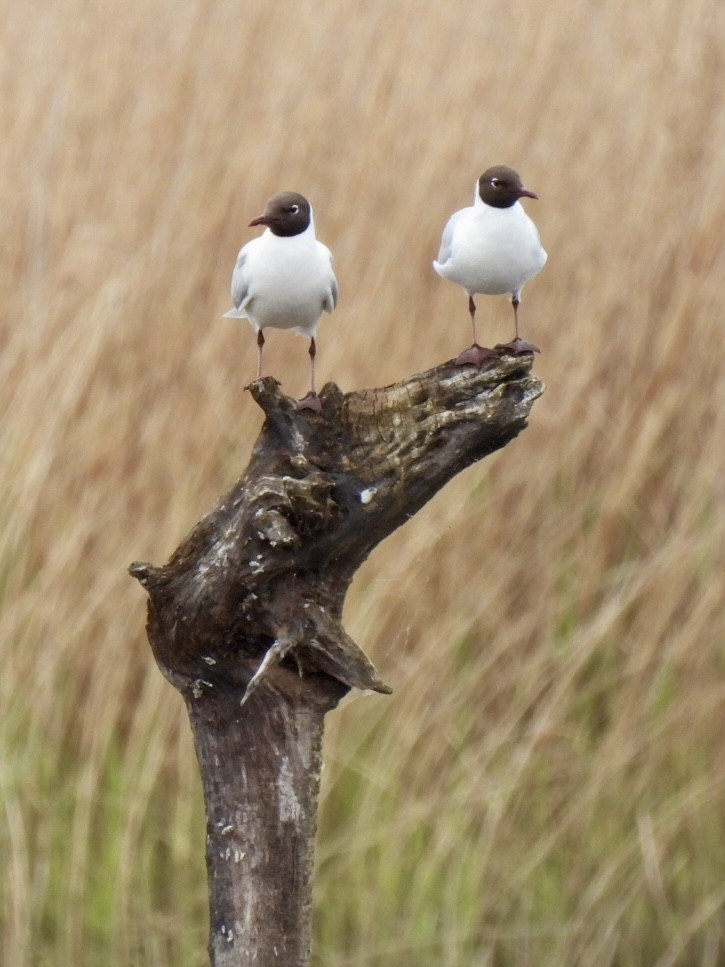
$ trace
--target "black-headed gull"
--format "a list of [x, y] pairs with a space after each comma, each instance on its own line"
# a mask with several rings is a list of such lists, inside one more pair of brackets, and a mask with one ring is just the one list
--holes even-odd
[[518, 200], [523, 197], [538, 198], [536, 194], [523, 186], [518, 173], [509, 167], [499, 165], [486, 169], [475, 186], [474, 204], [453, 214], [444, 228], [439, 255], [433, 266], [439, 275], [460, 285], [468, 295], [473, 334], [473, 345], [458, 356], [456, 365], [471, 363], [477, 366], [497, 352], [480, 346], [476, 338], [474, 294], [492, 295], [510, 293], [515, 315], [515, 338], [509, 343], [497, 345], [495, 350], [517, 354], [540, 351], [537, 346], [519, 338], [517, 312], [523, 285], [546, 264], [547, 254], [541, 245], [538, 231]]
[[234, 306], [225, 316], [235, 318], [246, 318], [257, 335], [258, 353], [257, 379], [262, 375], [263, 330], [268, 327], [294, 330], [297, 334], [310, 337], [310, 391], [298, 404], [299, 408], [320, 411], [321, 405], [315, 390], [316, 327], [323, 311], [331, 313], [337, 304], [339, 291], [332, 265], [332, 255], [329, 249], [316, 239], [312, 207], [305, 197], [296, 192], [286, 191], [275, 195], [268, 201], [264, 213], [250, 221], [250, 226], [267, 226], [262, 235], [251, 240], [240, 250], [232, 276], [231, 293]]

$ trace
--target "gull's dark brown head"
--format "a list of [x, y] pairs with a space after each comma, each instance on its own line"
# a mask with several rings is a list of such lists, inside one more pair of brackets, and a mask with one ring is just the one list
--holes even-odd
[[268, 201], [263, 214], [255, 218], [249, 223], [250, 227], [261, 225], [267, 226], [274, 235], [285, 237], [295, 236], [304, 232], [309, 227], [311, 219], [311, 206], [305, 197], [298, 193], [290, 191], [286, 191], [275, 195]]
[[534, 192], [524, 187], [519, 175], [515, 170], [503, 165], [498, 165], [489, 168], [480, 176], [478, 186], [479, 195], [482, 201], [487, 205], [498, 208], [507, 208], [512, 206], [522, 197], [539, 198]]

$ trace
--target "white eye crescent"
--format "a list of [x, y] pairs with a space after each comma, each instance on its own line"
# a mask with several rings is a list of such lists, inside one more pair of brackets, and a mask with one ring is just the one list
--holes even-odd
[[296, 214], [300, 211], [299, 205], [295, 204], [294, 204], [290, 206], [289, 210], [291, 214]]
[[496, 188], [500, 186], [501, 183], [499, 179], [500, 178], [494, 177], [491, 180], [491, 185]]

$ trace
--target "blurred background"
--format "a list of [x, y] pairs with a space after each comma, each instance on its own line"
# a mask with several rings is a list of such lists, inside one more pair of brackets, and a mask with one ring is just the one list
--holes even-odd
[[[533, 371], [548, 384], [523, 434], [508, 448], [465, 472], [370, 557], [349, 593], [345, 624], [395, 690], [393, 696], [354, 696], [328, 717], [315, 890], [315, 967], [695, 967], [725, 965], [725, 398], [722, 288], [725, 271], [725, 6], [717, 0], [590, 1], [372, 0], [356, 7], [331, 1], [55, 0], [0, 7], [1, 424], [0, 649], [0, 960], [9, 967], [200, 967], [207, 962], [203, 805], [188, 725], [181, 699], [156, 669], [144, 635], [146, 596], [125, 570], [134, 558], [160, 564], [243, 471], [262, 416], [243, 389], [255, 373], [256, 339], [246, 323], [223, 318], [236, 251], [258, 231], [245, 227], [279, 189], [301, 190], [314, 204], [318, 236], [333, 250], [342, 301], [318, 329], [318, 377], [348, 390], [389, 383], [451, 358], [471, 342], [465, 294], [431, 269], [446, 218], [472, 201], [474, 182], [490, 163], [511, 164], [541, 199], [526, 203], [550, 256], [545, 270], [526, 287], [520, 315], [522, 335], [543, 347]], [[265, 351], [266, 368], [295, 397], [307, 390], [307, 342], [273, 330]], [[507, 298], [479, 298], [479, 334], [486, 345], [513, 337]]]

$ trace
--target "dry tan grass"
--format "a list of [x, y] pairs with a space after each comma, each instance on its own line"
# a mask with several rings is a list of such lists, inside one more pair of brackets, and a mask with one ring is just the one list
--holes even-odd
[[[203, 937], [202, 831], [193, 761], [181, 704], [154, 668], [143, 637], [144, 601], [124, 569], [134, 557], [160, 562], [243, 467], [261, 417], [242, 388], [254, 373], [252, 332], [226, 319], [229, 274], [248, 222], [272, 192], [290, 186], [313, 199], [319, 236], [333, 249], [343, 297], [336, 315], [320, 325], [319, 375], [348, 389], [388, 382], [454, 355], [468, 340], [465, 296], [430, 269], [445, 218], [470, 200], [475, 177], [490, 163], [512, 163], [542, 200], [529, 203], [551, 260], [523, 294], [522, 332], [544, 348], [535, 370], [549, 384], [525, 434], [503, 453], [468, 471], [369, 560], [352, 589], [348, 625], [397, 689], [393, 698], [358, 700], [330, 718], [318, 900], [321, 964], [712, 965], [723, 962], [722, 824], [724, 699], [725, 382], [721, 376], [725, 201], [725, 12], [717, 1], [586, 4], [516, 0], [508, 4], [304, 3], [58, 1], [2, 11], [0, 162], [2, 329], [2, 653], [3, 962], [15, 965], [198, 964]], [[306, 345], [272, 332], [266, 365], [296, 395], [306, 386]], [[480, 300], [485, 341], [511, 337], [510, 309], [504, 299]], [[385, 885], [410, 863], [409, 902]], [[347, 884], [355, 884], [353, 911], [334, 913]], [[347, 801], [341, 791], [358, 770], [364, 778]]]

